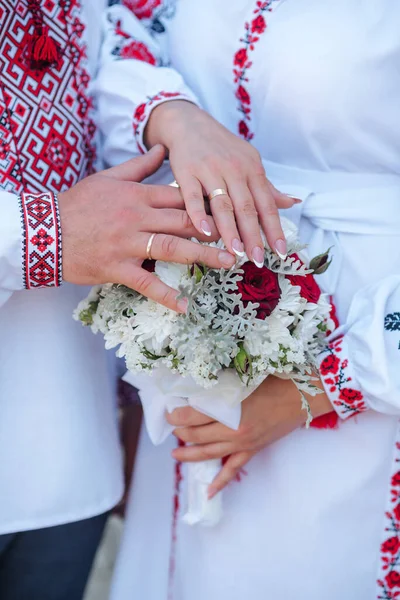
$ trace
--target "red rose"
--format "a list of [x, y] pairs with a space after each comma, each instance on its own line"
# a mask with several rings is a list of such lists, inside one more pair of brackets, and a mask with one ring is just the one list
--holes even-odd
[[363, 396], [360, 391], [352, 389], [353, 388], [344, 388], [340, 391], [339, 398], [349, 404], [352, 404], [360, 401], [363, 400]]
[[239, 134], [243, 136], [246, 140], [249, 134], [249, 129], [245, 121], [241, 120], [239, 123]]
[[308, 274], [304, 276], [298, 275], [287, 275], [286, 278], [290, 281], [292, 285], [299, 286], [300, 288], [300, 295], [304, 298], [309, 302], [313, 303], [317, 303], [321, 295], [321, 291], [316, 281], [312, 274]]
[[237, 88], [236, 97], [244, 104], [250, 104], [250, 97], [248, 93], [245, 88], [241, 85]]
[[392, 589], [399, 586], [400, 588], [400, 573], [396, 571], [392, 570], [386, 575], [385, 580], [389, 588]]
[[266, 267], [260, 269], [251, 262], [246, 262], [243, 266], [244, 273], [242, 280], [238, 282], [238, 290], [245, 304], [250, 301], [259, 304], [259, 308], [257, 311], [257, 317], [263, 320], [272, 313], [279, 302], [281, 292], [278, 281], [278, 275], [270, 270]]
[[264, 18], [261, 14], [253, 20], [251, 24], [251, 29], [253, 33], [257, 33], [261, 34], [265, 31], [266, 27], [266, 23]]
[[146, 19], [151, 18], [155, 9], [161, 4], [162, 0], [123, 0], [123, 4], [130, 10], [133, 12], [138, 19]]
[[142, 266], [142, 268], [151, 273], [153, 273], [155, 270], [155, 261], [146, 259], [143, 263]]
[[247, 51], [244, 47], [236, 52], [234, 59], [234, 64], [240, 67], [243, 67], [247, 61], [248, 58]]
[[334, 354], [328, 354], [321, 363], [320, 366], [320, 373], [324, 376], [330, 373], [332, 373], [336, 374], [338, 371], [340, 363], [340, 359]]
[[392, 486], [400, 486], [400, 472], [396, 472], [392, 477]]
[[390, 538], [389, 538], [384, 542], [382, 543], [381, 548], [382, 552], [389, 552], [393, 555], [397, 553], [400, 547], [400, 541], [398, 537], [399, 536], [394, 536]]
[[122, 48], [119, 55], [123, 58], [130, 59], [130, 58], [139, 60], [147, 63], [152, 65], [156, 65], [156, 59], [150, 52], [144, 43], [137, 41], [133, 41]]
[[393, 513], [398, 523], [399, 521], [400, 523], [400, 504], [396, 504], [398, 505], [394, 508]]
[[146, 103], [139, 105], [136, 110], [134, 115], [134, 119], [137, 121], [142, 121], [144, 117], [146, 109]]

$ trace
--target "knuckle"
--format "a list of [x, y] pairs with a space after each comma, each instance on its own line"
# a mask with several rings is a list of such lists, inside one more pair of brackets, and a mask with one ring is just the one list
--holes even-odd
[[191, 229], [192, 227], [192, 222], [187, 212], [183, 211], [181, 213], [180, 221], [181, 219], [180, 227], [181, 229], [186, 230]]
[[228, 214], [233, 214], [234, 210], [233, 205], [229, 197], [227, 196], [220, 196], [217, 205], [219, 213], [220, 212], [222, 212]]
[[151, 275], [146, 272], [144, 272], [137, 275], [134, 282], [134, 288], [139, 292], [145, 295], [149, 288], [150, 288], [152, 280]]
[[161, 251], [163, 258], [169, 259], [173, 257], [175, 254], [177, 250], [179, 240], [176, 238], [172, 236], [167, 235], [162, 239], [161, 246]]
[[172, 307], [176, 304], [176, 300], [174, 296], [174, 294], [172, 290], [168, 290], [164, 292], [163, 292], [160, 297], [160, 303], [166, 306]]
[[202, 448], [201, 448], [200, 452], [202, 456], [202, 459], [206, 460], [213, 459], [215, 456], [215, 452], [213, 449], [206, 446]]
[[256, 208], [252, 199], [249, 198], [245, 200], [240, 208], [240, 211], [244, 216], [249, 217], [258, 217], [258, 214]]
[[185, 201], [187, 205], [195, 204], [204, 203], [204, 200], [201, 194], [195, 190], [190, 190], [189, 192], [185, 194]]
[[237, 431], [237, 435], [239, 440], [243, 443], [248, 443], [254, 439], [255, 437], [255, 426], [251, 423], [247, 423], [243, 424], [240, 424], [240, 425]]

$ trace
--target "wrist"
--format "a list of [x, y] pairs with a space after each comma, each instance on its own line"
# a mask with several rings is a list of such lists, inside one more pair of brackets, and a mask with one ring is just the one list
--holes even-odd
[[161, 144], [170, 150], [174, 140], [186, 129], [186, 124], [189, 119], [191, 124], [199, 113], [204, 113], [197, 105], [188, 100], [179, 99], [161, 103], [153, 109], [148, 120], [144, 133], [143, 138], [146, 148], [150, 149], [157, 144]]

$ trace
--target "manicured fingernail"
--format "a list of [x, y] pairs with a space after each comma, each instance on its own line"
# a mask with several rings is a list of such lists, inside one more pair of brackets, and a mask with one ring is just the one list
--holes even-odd
[[242, 257], [244, 256], [244, 247], [242, 243], [238, 239], [234, 239], [232, 243], [232, 249], [237, 256]]
[[264, 251], [259, 247], [255, 247], [252, 252], [252, 257], [254, 262], [258, 268], [262, 268], [264, 265]]
[[302, 202], [302, 200], [292, 195], [288, 194], [286, 194], [287, 197], [292, 199], [295, 204], [303, 203]]
[[210, 500], [216, 495], [217, 491], [216, 489], [210, 486], [207, 493], [208, 500]]
[[278, 239], [275, 243], [275, 250], [277, 255], [284, 261], [287, 257], [287, 248], [286, 241], [282, 239]]
[[232, 267], [235, 263], [235, 258], [230, 253], [223, 251], [225, 252], [220, 252], [218, 256], [219, 260], [224, 267], [228, 267], [228, 268]]
[[212, 233], [209, 225], [207, 221], [206, 220], [202, 220], [204, 221], [201, 221], [201, 229], [203, 233], [207, 236], [211, 236], [211, 232]]
[[186, 298], [182, 298], [184, 299], [180, 299], [177, 303], [177, 307], [180, 312], [185, 314], [187, 313], [188, 305], [188, 299]]

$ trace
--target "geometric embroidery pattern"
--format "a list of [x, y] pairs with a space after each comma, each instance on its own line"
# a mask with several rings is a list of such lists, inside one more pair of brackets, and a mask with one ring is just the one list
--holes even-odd
[[60, 49], [60, 57], [56, 64], [43, 70], [32, 69], [29, 59], [29, 40], [34, 31], [34, 20], [25, 0], [0, 0], [0, 188], [15, 193], [26, 191], [39, 192], [49, 190], [54, 192], [66, 190], [87, 174], [93, 171], [96, 153], [93, 142], [95, 129], [92, 119], [92, 105], [87, 93], [89, 82], [89, 75], [86, 69], [86, 48], [83, 41], [84, 27], [80, 19], [80, 3], [76, 0], [44, 0], [41, 5], [45, 25]]
[[59, 287], [62, 282], [62, 250], [61, 231], [57, 198], [51, 191], [39, 194], [21, 193], [20, 200], [21, 220], [23, 232], [23, 265], [24, 287], [28, 289], [46, 287]]

